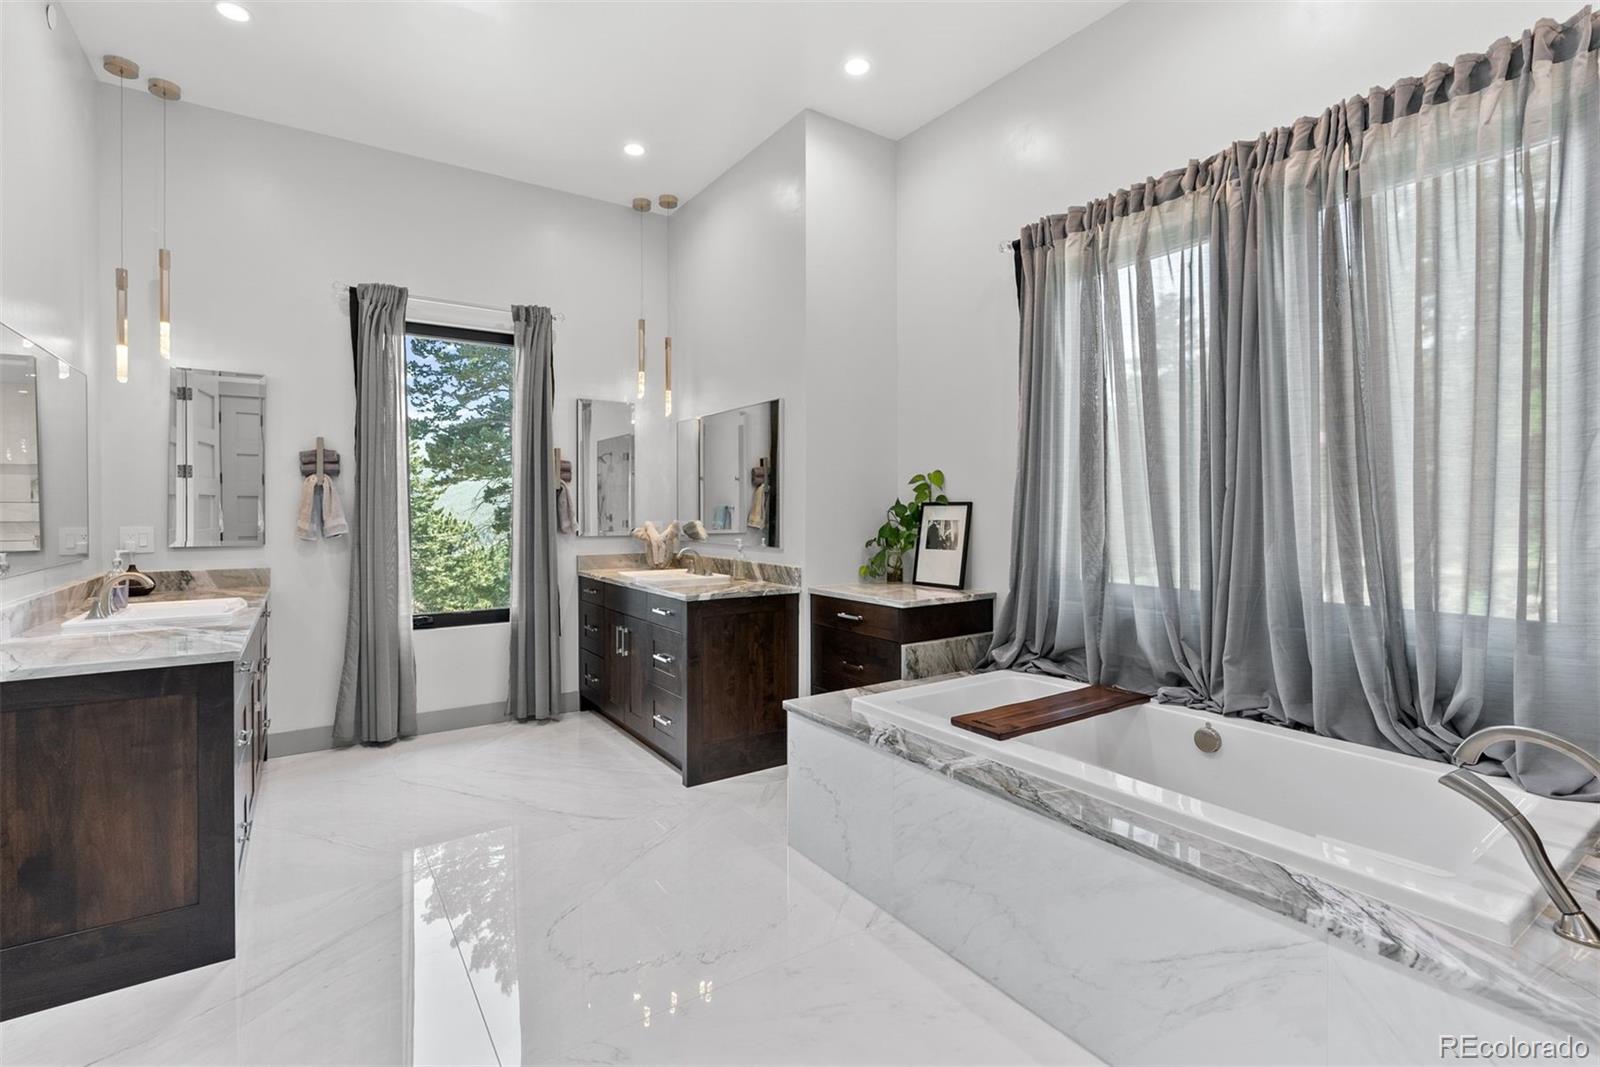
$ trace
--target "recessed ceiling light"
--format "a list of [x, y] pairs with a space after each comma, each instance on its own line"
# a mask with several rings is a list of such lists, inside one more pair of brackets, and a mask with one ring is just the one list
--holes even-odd
[[871, 62], [864, 57], [857, 56], [847, 59], [844, 65], [845, 73], [853, 77], [861, 77], [867, 74], [871, 68]]
[[242, 23], [250, 21], [251, 16], [248, 10], [241, 5], [224, 0], [215, 4], [216, 11], [225, 18], [231, 21]]
[[632, 157], [642, 157], [645, 153], [645, 149], [643, 145], [636, 142], [630, 142], [623, 146], [624, 153]]

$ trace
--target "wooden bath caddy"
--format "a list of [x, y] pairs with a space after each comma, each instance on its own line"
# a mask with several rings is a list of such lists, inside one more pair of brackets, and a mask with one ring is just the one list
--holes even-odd
[[1006, 740], [1025, 734], [1107, 713], [1123, 707], [1147, 702], [1150, 698], [1146, 695], [1108, 686], [1090, 686], [1084, 688], [952, 717], [951, 724], [996, 740]]

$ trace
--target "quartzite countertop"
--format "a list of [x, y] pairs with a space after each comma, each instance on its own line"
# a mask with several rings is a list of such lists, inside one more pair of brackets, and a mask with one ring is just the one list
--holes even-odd
[[681, 583], [665, 585], [626, 576], [621, 569], [579, 566], [578, 573], [581, 578], [591, 578], [686, 602], [734, 599], [750, 597], [796, 595], [802, 592], [801, 587], [765, 580], [735, 580], [730, 583], [708, 581], [704, 583]]
[[198, 572], [153, 572], [158, 585], [142, 602], [241, 597], [248, 607], [225, 620], [201, 625], [153, 626], [110, 631], [82, 632], [62, 631], [61, 623], [87, 610], [88, 601], [71, 601], [56, 614], [0, 642], [0, 682], [72, 676], [236, 660], [243, 654], [268, 599], [265, 571], [257, 578], [215, 581]]
[[996, 599], [993, 591], [960, 590], [916, 585], [909, 583], [876, 582], [813, 586], [808, 591], [820, 595], [898, 608], [908, 608], [932, 605], [944, 605]]

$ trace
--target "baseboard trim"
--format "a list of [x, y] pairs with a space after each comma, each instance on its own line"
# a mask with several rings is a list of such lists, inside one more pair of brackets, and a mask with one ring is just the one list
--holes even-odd
[[[505, 701], [485, 704], [437, 710], [417, 714], [417, 735], [421, 735], [492, 724], [507, 720]], [[269, 758], [274, 758], [333, 749], [331, 726], [271, 732], [268, 741]], [[579, 696], [577, 692], [562, 693], [562, 712], [579, 710]]]

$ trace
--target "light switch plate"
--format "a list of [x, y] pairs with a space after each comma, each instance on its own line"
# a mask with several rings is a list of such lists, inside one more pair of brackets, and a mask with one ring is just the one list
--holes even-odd
[[86, 555], [88, 550], [88, 527], [76, 526], [64, 526], [59, 529], [60, 544], [59, 555]]
[[119, 529], [118, 546], [123, 552], [146, 553], [153, 552], [155, 548], [153, 527], [145, 526], [121, 526]]

